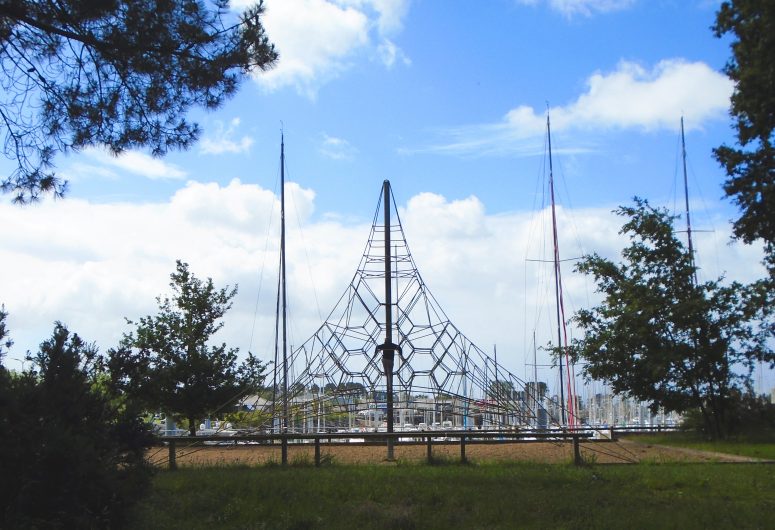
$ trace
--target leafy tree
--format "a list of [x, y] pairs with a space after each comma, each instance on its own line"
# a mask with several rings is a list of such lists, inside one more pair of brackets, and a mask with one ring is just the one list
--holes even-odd
[[272, 427], [272, 417], [270, 412], [262, 410], [255, 410], [251, 411], [241, 410], [227, 413], [224, 417], [225, 421], [232, 423], [235, 428], [247, 428], [251, 429]]
[[586, 362], [584, 372], [589, 377], [609, 382], [616, 393], [624, 393], [641, 400], [652, 402], [652, 410], [685, 411], [695, 408], [699, 409], [708, 432], [717, 437], [724, 435], [730, 420], [729, 408], [732, 392], [750, 387], [750, 375], [757, 360], [775, 362], [775, 355], [766, 347], [766, 334], [753, 317], [748, 299], [752, 294], [748, 287], [735, 283], [723, 286], [720, 279], [699, 284], [695, 281], [696, 268], [686, 249], [674, 234], [671, 216], [664, 210], [652, 208], [647, 202], [636, 198], [634, 207], [619, 207], [616, 213], [628, 219], [620, 232], [629, 235], [631, 243], [621, 252], [622, 262], [617, 264], [596, 254], [585, 256], [575, 269], [594, 278], [598, 292], [604, 295], [602, 305], [577, 312], [573, 319], [585, 333], [584, 339], [574, 339], [571, 349], [573, 356]]
[[[360, 396], [365, 396], [368, 392], [366, 388], [363, 384], [356, 382], [348, 382], [339, 384], [327, 383], [323, 389], [325, 394], [348, 394]], [[313, 390], [311, 391], [315, 392], [317, 391]]]
[[734, 223], [734, 235], [747, 243], [763, 240], [771, 275], [775, 278], [775, 170], [775, 151], [773, 147], [775, 124], [775, 3], [767, 0], [734, 0], [722, 2], [713, 29], [717, 37], [733, 34], [732, 55], [723, 71], [736, 83], [730, 107], [739, 147], [720, 146], [714, 150], [715, 157], [725, 169], [728, 177], [723, 189], [741, 209], [741, 215]]
[[[5, 309], [5, 305], [0, 305], [0, 363], [3, 357], [12, 346], [13, 342], [8, 335], [9, 333], [5, 321], [8, 314]], [[0, 366], [0, 370], [3, 370], [2, 366]]]
[[77, 334], [71, 334], [64, 325], [56, 323], [52, 338], [42, 343], [38, 352], [26, 358], [36, 367], [13, 376], [0, 369], [0, 465], [4, 479], [0, 483], [0, 528], [96, 528], [120, 526], [126, 508], [144, 492], [151, 471], [143, 457], [152, 440], [148, 427], [138, 419], [129, 403], [118, 399], [95, 382], [100, 373], [96, 347], [83, 341]]
[[261, 26], [262, 0], [238, 17], [229, 12], [229, 0], [137, 0], [129, 2], [63, 0], [51, 3], [34, 0], [7, 0], [0, 2], [0, 65], [3, 74], [0, 101], [0, 125], [5, 131], [4, 154], [18, 164], [15, 170], [0, 182], [3, 192], [14, 194], [16, 203], [34, 200], [47, 191], [62, 195], [66, 185], [52, 172], [54, 154], [104, 144], [114, 155], [131, 148], [148, 147], [154, 155], [162, 155], [170, 149], [189, 147], [198, 137], [199, 127], [184, 117], [191, 107], [215, 108], [234, 92], [245, 74], [256, 68], [264, 70], [272, 66], [278, 56]]
[[238, 289], [216, 289], [211, 279], [203, 282], [190, 272], [187, 264], [178, 260], [175, 272], [171, 274], [172, 297], [158, 298], [159, 311], [156, 315], [143, 317], [137, 322], [127, 321], [136, 327], [135, 331], [126, 334], [119, 347], [109, 352], [108, 366], [117, 387], [142, 401], [149, 410], [158, 410], [187, 419], [191, 436], [195, 434], [199, 419], [234, 406], [244, 394], [257, 391], [263, 381], [264, 365], [251, 354], [241, 365], [237, 359], [238, 348], [227, 348], [226, 344], [210, 345], [210, 338], [224, 326], [221, 321]]

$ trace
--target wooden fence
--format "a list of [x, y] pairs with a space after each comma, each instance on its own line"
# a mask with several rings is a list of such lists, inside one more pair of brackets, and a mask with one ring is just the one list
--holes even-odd
[[[195, 436], [164, 436], [158, 437], [159, 442], [167, 446], [169, 451], [169, 469], [176, 469], [176, 451], [178, 447], [199, 444], [228, 445], [253, 444], [281, 446], [285, 455], [289, 445], [303, 445], [314, 444], [314, 462], [317, 467], [321, 465], [321, 446], [329, 446], [355, 444], [364, 445], [383, 445], [387, 447], [390, 441], [393, 446], [414, 445], [425, 445], [427, 462], [433, 462], [433, 446], [438, 445], [459, 445], [460, 462], [467, 462], [465, 446], [475, 444], [526, 443], [537, 442], [573, 443], [574, 464], [580, 465], [582, 461], [579, 444], [581, 440], [595, 438], [594, 430], [578, 430], [501, 431], [456, 430], [386, 432], [270, 433], [250, 434]], [[612, 436], [604, 436], [601, 441], [613, 440], [615, 436], [613, 429], [606, 429]], [[287, 463], [287, 457], [283, 456], [283, 463]]]

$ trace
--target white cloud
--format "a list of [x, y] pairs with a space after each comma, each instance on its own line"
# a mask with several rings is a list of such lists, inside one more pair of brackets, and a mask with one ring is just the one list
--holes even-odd
[[701, 62], [688, 62], [678, 59], [660, 61], [651, 71], [631, 62], [621, 62], [616, 71], [609, 74], [595, 73], [587, 81], [588, 91], [569, 107], [557, 109], [561, 127], [572, 128], [577, 121], [585, 127], [597, 127], [642, 128], [647, 130], [676, 128], [676, 116], [684, 115], [692, 127], [699, 127], [704, 120], [725, 116], [734, 84], [727, 77]]
[[[392, 52], [393, 62], [398, 58], [407, 61], [404, 54], [391, 42], [383, 38], [400, 30], [403, 17], [407, 14], [409, 3], [405, 0], [271, 0], [266, 3], [264, 23], [268, 36], [279, 52], [280, 57], [276, 67], [266, 72], [257, 72], [254, 77], [266, 90], [276, 90], [289, 85], [309, 97], [314, 97], [319, 86], [348, 69], [360, 52], [375, 53], [384, 61], [390, 59], [383, 47], [389, 42], [393, 47]], [[374, 46], [374, 32], [383, 37], [379, 46]]]
[[[575, 15], [591, 16], [597, 13], [605, 13], [627, 9], [636, 3], [636, 0], [545, 0], [544, 3], [548, 4], [550, 8], [569, 18]], [[541, 0], [518, 0], [520, 4], [531, 5], [537, 5]]]
[[392, 68], [398, 59], [400, 61], [405, 65], [410, 65], [411, 61], [393, 42], [388, 39], [384, 39], [382, 43], [378, 46], [377, 51], [380, 59], [387, 68]]
[[[126, 172], [142, 176], [152, 180], [166, 179], [179, 180], [186, 176], [186, 172], [177, 166], [137, 151], [127, 151], [117, 156], [110, 153], [106, 149], [96, 148], [87, 148], [82, 151], [87, 157], [100, 164]], [[75, 165], [68, 172], [75, 174], [79, 168], [94, 172], [97, 168]], [[96, 172], [104, 176], [112, 176], [113, 172], [109, 169], [104, 169]]]
[[200, 151], [205, 154], [240, 153], [248, 152], [254, 141], [252, 137], [248, 136], [243, 136], [238, 140], [233, 139], [240, 124], [240, 118], [234, 118], [229, 122], [228, 126], [224, 126], [223, 122], [217, 121], [215, 125], [216, 130], [214, 136], [203, 138], [200, 143]]
[[346, 140], [328, 135], [323, 132], [323, 139], [318, 151], [325, 157], [335, 160], [352, 160], [357, 153], [357, 149]]
[[[212, 277], [218, 286], [239, 284], [240, 290], [219, 339], [247, 351], [255, 327], [252, 350], [268, 360], [273, 341], [278, 234], [278, 198], [267, 189], [234, 181], [227, 185], [190, 182], [166, 202], [147, 204], [95, 204], [81, 200], [47, 201], [25, 209], [0, 203], [0, 225], [15, 228], [0, 232], [0, 260], [5, 266], [0, 281], [1, 301], [10, 313], [9, 328], [16, 345], [9, 358], [22, 356], [17, 352], [33, 349], [50, 334], [54, 320], [60, 320], [104, 350], [116, 344], [126, 329], [123, 317], [135, 318], [156, 311], [155, 296], [168, 292], [169, 275], [177, 258], [188, 262], [197, 277]], [[553, 328], [545, 302], [552, 299], [551, 267], [525, 260], [548, 257], [542, 234], [549, 218], [546, 211], [537, 216], [523, 211], [491, 216], [477, 197], [451, 201], [437, 194], [423, 193], [411, 198], [400, 210], [408, 242], [424, 280], [452, 321], [471, 339], [485, 350], [497, 343], [503, 364], [521, 374], [524, 354], [532, 351], [532, 328], [538, 328], [537, 344], [547, 344]], [[368, 237], [370, 221], [336, 221], [332, 215], [313, 221], [315, 191], [288, 183], [288, 279], [291, 321], [291, 343], [299, 346], [320, 324], [318, 304], [325, 317], [352, 278]], [[617, 234], [621, 221], [604, 208], [569, 211], [557, 210], [564, 258], [592, 251], [615, 259], [624, 242]], [[712, 240], [698, 238], [698, 253], [712, 264], [702, 266], [709, 278], [726, 270], [730, 279], [749, 281], [762, 275], [759, 249], [742, 245], [714, 245]], [[591, 284], [571, 273], [572, 263], [565, 270], [567, 307], [576, 309], [594, 301]], [[717, 236], [722, 243], [728, 236], [727, 223]]]
[[[661, 129], [676, 130], [681, 115], [685, 116], [688, 128], [701, 128], [705, 121], [725, 116], [734, 84], [725, 76], [701, 62], [688, 62], [680, 59], [662, 60], [651, 71], [633, 62], [622, 61], [612, 73], [595, 72], [586, 80], [586, 90], [570, 104], [550, 108], [553, 131], [575, 133], [613, 129], [637, 129], [649, 131]], [[511, 110], [497, 123], [455, 127], [440, 131], [447, 141], [429, 147], [405, 152], [432, 152], [457, 155], [486, 155], [510, 153], [531, 154], [543, 152], [543, 137], [546, 126], [546, 115], [530, 106], [522, 105]], [[585, 150], [584, 146], [570, 149], [578, 153]]]
[[401, 30], [403, 25], [403, 19], [406, 15], [409, 9], [410, 0], [337, 0], [338, 4], [352, 6], [364, 11], [373, 10], [377, 15], [377, 28], [380, 35], [387, 35]]
[[107, 167], [98, 165], [88, 164], [78, 161], [64, 168], [60, 175], [67, 181], [75, 182], [93, 178], [97, 178], [107, 180], [118, 180], [119, 174]]

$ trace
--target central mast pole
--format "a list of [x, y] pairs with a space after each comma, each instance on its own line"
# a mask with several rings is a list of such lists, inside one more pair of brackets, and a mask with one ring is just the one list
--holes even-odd
[[[688, 191], [688, 182], [686, 162], [686, 153], [684, 129], [684, 120], [682, 115], [681, 120], [681, 135], [682, 157], [683, 174], [685, 198], [685, 208], [687, 227], [687, 234], [688, 250], [692, 265], [694, 265], [694, 253], [692, 235]], [[697, 283], [696, 270], [692, 277], [695, 284]]]
[[558, 344], [560, 351], [558, 356], [559, 362], [559, 373], [560, 399], [561, 419], [563, 426], [567, 424], [564, 396], [563, 371], [563, 355], [564, 351], [563, 347], [561, 326], [562, 322], [560, 312], [560, 266], [555, 201], [551, 139], [550, 118], [547, 113], [547, 129], [548, 143], [549, 165], [549, 181], [551, 204], [553, 236], [554, 272], [555, 284], [556, 311]]
[[285, 161], [284, 154], [284, 135], [281, 133], [281, 249], [281, 271], [282, 325], [282, 349], [283, 371], [283, 421], [282, 430], [284, 435], [282, 439], [281, 459], [283, 465], [287, 464], [288, 456], [288, 440], [286, 435], [288, 431], [289, 421], [288, 396], [287, 336], [287, 309], [286, 276], [286, 245], [285, 222], [285, 190], [284, 183], [285, 179], [284, 174]]
[[376, 349], [382, 352], [383, 367], [386, 379], [387, 421], [387, 460], [394, 461], [394, 441], [392, 437], [394, 430], [393, 379], [393, 372], [395, 352], [401, 349], [393, 342], [392, 329], [393, 325], [392, 316], [392, 290], [391, 249], [390, 245], [391, 231], [390, 202], [391, 193], [389, 180], [385, 180], [383, 184], [384, 212], [384, 238], [385, 296], [385, 343]]

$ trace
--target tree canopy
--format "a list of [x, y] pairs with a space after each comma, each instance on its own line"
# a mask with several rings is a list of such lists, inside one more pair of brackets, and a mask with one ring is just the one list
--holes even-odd
[[610, 383], [614, 392], [627, 394], [638, 399], [652, 402], [652, 410], [662, 407], [669, 411], [700, 410], [708, 432], [722, 437], [725, 433], [733, 390], [744, 390], [749, 387], [754, 363], [760, 360], [774, 363], [775, 357], [767, 347], [766, 333], [753, 313], [748, 298], [753, 295], [749, 287], [734, 283], [723, 285], [720, 280], [696, 283], [696, 265], [687, 250], [675, 236], [672, 217], [665, 210], [652, 208], [647, 201], [636, 199], [634, 206], [617, 208], [616, 213], [628, 219], [620, 231], [630, 237], [631, 244], [621, 251], [622, 261], [617, 264], [596, 254], [585, 256], [576, 266], [577, 271], [592, 276], [604, 300], [598, 307], [577, 311], [573, 319], [585, 333], [583, 339], [575, 339], [571, 347], [574, 356], [584, 361], [584, 373], [589, 377]]
[[177, 260], [176, 271], [171, 274], [172, 297], [157, 298], [159, 306], [158, 314], [140, 318], [138, 322], [128, 321], [136, 330], [125, 335], [120, 346], [109, 352], [108, 366], [115, 384], [129, 395], [143, 402], [148, 410], [160, 411], [188, 419], [191, 436], [195, 435], [199, 420], [210, 414], [225, 412], [246, 394], [257, 391], [263, 381], [264, 365], [250, 353], [243, 363], [238, 362], [237, 348], [227, 348], [226, 344], [210, 345], [211, 338], [223, 327], [222, 317], [230, 308], [237, 288], [216, 289], [210, 277], [205, 281], [196, 278], [189, 270], [188, 264]]
[[736, 83], [731, 101], [731, 111], [738, 147], [723, 145], [714, 150], [715, 157], [723, 166], [728, 176], [724, 186], [725, 193], [740, 207], [740, 216], [734, 223], [734, 234], [747, 243], [763, 240], [771, 273], [775, 277], [775, 174], [775, 150], [773, 146], [775, 125], [775, 2], [767, 0], [732, 0], [723, 2], [718, 12], [713, 30], [718, 38], [729, 33], [734, 37], [731, 45], [732, 55], [723, 71]]
[[142, 494], [148, 482], [150, 470], [145, 461], [145, 452], [151, 443], [150, 430], [139, 418], [129, 403], [110, 393], [97, 382], [101, 374], [95, 345], [88, 343], [60, 323], [56, 323], [52, 337], [42, 343], [36, 353], [26, 356], [32, 367], [16, 375], [0, 368], [0, 465], [5, 479], [0, 482], [0, 528], [107, 528], [120, 526], [127, 507]]
[[0, 2], [0, 63], [3, 89], [0, 98], [0, 125], [4, 133], [3, 153], [17, 165], [10, 175], [0, 178], [1, 191], [14, 194], [15, 202], [35, 200], [43, 193], [63, 194], [66, 186], [52, 170], [55, 154], [92, 146], [106, 146], [114, 155], [131, 148], [149, 148], [153, 155], [162, 155], [171, 149], [189, 147], [199, 136], [199, 126], [186, 120], [186, 113], [193, 105], [213, 109], [234, 93], [245, 74], [256, 68], [264, 70], [271, 67], [278, 57], [261, 24], [263, 0], [236, 17], [229, 9], [229, 0], [136, 0], [131, 2], [62, 0], [54, 3], [31, 0], [9, 0]]

